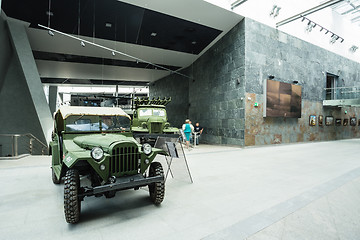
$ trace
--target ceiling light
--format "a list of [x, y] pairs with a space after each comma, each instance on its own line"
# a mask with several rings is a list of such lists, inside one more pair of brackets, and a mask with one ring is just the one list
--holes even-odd
[[358, 48], [357, 46], [353, 45], [354, 46], [350, 47], [349, 51], [353, 53], [355, 53]]
[[81, 46], [84, 47], [85, 47], [85, 44], [82, 40], [81, 42]]
[[152, 32], [150, 35], [153, 37], [157, 36], [157, 33], [156, 32]]
[[273, 5], [273, 7], [270, 13], [270, 16], [273, 16], [274, 18], [278, 16], [279, 14], [280, 9], [282, 8], [276, 5]]
[[334, 34], [333, 34], [330, 41], [330, 44], [334, 44], [336, 42], [337, 38], [338, 37]]
[[115, 56], [115, 52], [113, 50], [112, 52], [112, 56]]
[[308, 32], [311, 32], [312, 30], [316, 25], [314, 22], [311, 22], [310, 19], [307, 25], [305, 30]]
[[50, 36], [54, 36], [54, 33], [50, 30], [49, 29], [48, 33]]
[[198, 42], [195, 41], [190, 42], [194, 45]]
[[52, 13], [54, 12], [49, 11], [46, 11], [46, 15], [51, 16], [55, 15]]
[[112, 26], [112, 24], [108, 22], [106, 24], [105, 22], [105, 27], [111, 28]]

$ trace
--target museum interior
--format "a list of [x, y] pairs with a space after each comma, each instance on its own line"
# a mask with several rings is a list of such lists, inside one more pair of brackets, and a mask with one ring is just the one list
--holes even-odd
[[360, 239], [360, 107], [360, 0], [103, 0], [0, 0], [0, 186], [0, 239], [79, 239], [120, 239], [275, 239]]

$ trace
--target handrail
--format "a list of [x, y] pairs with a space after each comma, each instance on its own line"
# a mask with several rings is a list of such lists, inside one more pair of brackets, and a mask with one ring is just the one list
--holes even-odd
[[34, 139], [36, 143], [40, 144], [41, 148], [41, 153], [44, 154], [44, 150], [48, 149], [48, 146], [32, 134], [30, 133], [25, 133], [23, 134], [0, 134], [0, 137], [11, 137], [12, 139], [12, 155], [14, 156], [18, 156], [18, 139], [21, 137], [26, 137], [31, 140], [30, 141], [29, 145], [25, 144], [26, 145], [22, 145], [28, 150], [29, 150], [30, 154], [33, 154], [33, 150], [36, 149], [33, 143], [33, 141]]
[[22, 136], [26, 136], [30, 137], [34, 139], [44, 147], [46, 148], [49, 147], [40, 140], [32, 134], [30, 133], [26, 133], [24, 134], [0, 134], [0, 136], [6, 136], [8, 137], [19, 136], [17, 137]]

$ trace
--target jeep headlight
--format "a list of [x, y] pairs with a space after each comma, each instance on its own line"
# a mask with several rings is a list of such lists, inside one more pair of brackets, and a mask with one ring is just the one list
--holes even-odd
[[102, 148], [98, 147], [94, 147], [91, 151], [91, 156], [94, 160], [98, 161], [102, 159], [104, 155], [104, 152]]
[[146, 143], [145, 142], [142, 146], [142, 151], [147, 155], [148, 155], [152, 152], [152, 148], [150, 144]]

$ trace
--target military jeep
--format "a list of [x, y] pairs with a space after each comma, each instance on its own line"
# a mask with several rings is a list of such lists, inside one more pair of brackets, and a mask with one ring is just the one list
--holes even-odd
[[165, 154], [164, 150], [153, 148], [147, 143], [141, 145], [133, 138], [130, 129], [130, 118], [121, 108], [91, 107], [75, 107], [63, 106], [55, 113], [54, 129], [50, 146], [52, 157], [52, 179], [55, 184], [59, 184], [64, 178], [64, 209], [66, 221], [71, 224], [79, 221], [81, 201], [87, 196], [104, 196], [108, 198], [114, 197], [117, 191], [129, 189], [137, 189], [148, 185], [151, 201], [155, 204], [159, 204], [163, 201], [165, 188], [162, 164], [153, 161], [157, 154]]
[[140, 139], [140, 143], [151, 143], [153, 146], [157, 137], [175, 137], [175, 138], [179, 136], [179, 129], [175, 127], [171, 127], [169, 122], [168, 122], [166, 109], [165, 107], [171, 100], [171, 98], [166, 98], [162, 99], [158, 98], [154, 98], [150, 101], [149, 98], [145, 98], [139, 99], [134, 99], [134, 105], [135, 109], [133, 113], [133, 117], [131, 126], [131, 130], [133, 133], [135, 138]]

